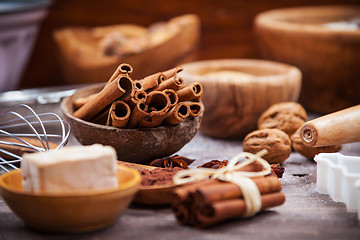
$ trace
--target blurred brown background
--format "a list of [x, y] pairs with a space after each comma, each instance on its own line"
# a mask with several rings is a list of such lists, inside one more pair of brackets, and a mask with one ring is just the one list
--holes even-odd
[[133, 0], [129, 1], [121, 0], [54, 0], [46, 18], [42, 22], [39, 34], [31, 57], [21, 81], [21, 88], [40, 87], [60, 85], [64, 84], [57, 58], [57, 50], [52, 35], [54, 30], [70, 26], [99, 26], [126, 23], [132, 23], [147, 26], [157, 21], [165, 21], [175, 16], [190, 13], [198, 14], [202, 23], [202, 30], [199, 59], [242, 58], [259, 58], [256, 46], [256, 39], [253, 33], [253, 19], [259, 13], [270, 9], [295, 6], [347, 4], [358, 4], [360, 0], [315, 0], [279, 0], [275, 1], [261, 0], [246, 1], [242, 0], [173, 0], [169, 1], [163, 0]]

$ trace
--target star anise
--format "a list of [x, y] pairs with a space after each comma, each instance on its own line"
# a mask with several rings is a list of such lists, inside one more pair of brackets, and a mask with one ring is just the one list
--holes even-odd
[[[218, 161], [220, 160], [212, 160], [208, 162], [198, 167], [200, 167], [216, 169], [222, 168], [226, 166], [228, 164], [228, 160]], [[285, 168], [279, 164], [271, 164], [271, 174], [277, 176], [278, 178], [282, 178], [282, 176], [285, 170]], [[259, 171], [260, 171], [262, 167], [259, 163], [260, 167], [259, 165], [260, 168]]]
[[186, 169], [187, 169], [189, 165], [193, 163], [195, 161], [194, 159], [190, 159], [183, 156], [174, 155], [174, 156], [158, 159], [153, 160], [149, 165], [152, 166], [165, 168], [169, 168], [180, 167]]
[[212, 160], [198, 167], [210, 168], [215, 169], [217, 169], [222, 168], [226, 166], [228, 164], [228, 160], [218, 161], [220, 160]]
[[279, 178], [282, 178], [283, 174], [285, 170], [285, 168], [278, 163], [276, 164], [271, 164], [271, 173]]

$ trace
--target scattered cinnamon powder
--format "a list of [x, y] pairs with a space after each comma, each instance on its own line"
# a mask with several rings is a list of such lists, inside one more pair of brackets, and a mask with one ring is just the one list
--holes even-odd
[[163, 185], [172, 183], [172, 179], [175, 174], [180, 171], [184, 169], [179, 167], [175, 167], [173, 168], [156, 168], [151, 170], [149, 169], [143, 169], [139, 170], [140, 173], [142, 178], [141, 185], [144, 186]]

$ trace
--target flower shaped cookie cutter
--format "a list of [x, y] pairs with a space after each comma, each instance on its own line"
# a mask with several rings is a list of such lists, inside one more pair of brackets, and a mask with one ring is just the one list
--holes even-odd
[[328, 194], [334, 201], [345, 203], [348, 212], [354, 212], [358, 211], [358, 219], [360, 222], [360, 157], [356, 156], [346, 156], [339, 153], [321, 153], [316, 155], [314, 159], [317, 163], [317, 188], [320, 193]]

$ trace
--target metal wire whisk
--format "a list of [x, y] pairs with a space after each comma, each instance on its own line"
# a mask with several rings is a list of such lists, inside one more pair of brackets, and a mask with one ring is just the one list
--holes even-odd
[[63, 120], [56, 114], [51, 112], [38, 114], [29, 106], [24, 104], [20, 104], [0, 114], [0, 168], [7, 172], [13, 169], [17, 169], [22, 158], [21, 155], [26, 152], [38, 152], [61, 149], [66, 144], [70, 133], [70, 127], [69, 123]]

